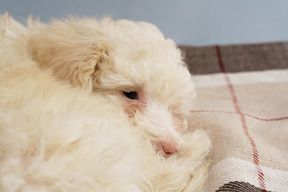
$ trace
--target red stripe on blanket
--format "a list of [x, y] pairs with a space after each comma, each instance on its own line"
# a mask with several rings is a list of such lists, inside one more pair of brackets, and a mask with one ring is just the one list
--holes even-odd
[[[271, 119], [263, 118], [259, 117], [245, 113], [241, 113], [245, 116], [248, 117], [261, 121], [269, 122], [276, 121], [288, 120], [288, 116], [281, 117], [275, 118], [269, 118]], [[224, 111], [216, 110], [192, 110], [189, 112], [194, 113], [225, 113], [227, 114], [240, 115], [236, 112]]]
[[216, 50], [217, 54], [218, 62], [221, 72], [223, 73], [229, 89], [231, 94], [234, 105], [235, 110], [237, 114], [239, 114], [241, 121], [243, 130], [245, 134], [248, 138], [250, 142], [252, 148], [253, 154], [253, 163], [255, 164], [257, 171], [259, 184], [261, 189], [266, 191], [265, 187], [264, 174], [260, 166], [259, 165], [259, 154], [255, 142], [249, 133], [246, 121], [245, 116], [242, 112], [240, 107], [238, 103], [237, 97], [233, 86], [227, 73], [224, 66], [222, 59], [220, 48], [219, 46], [216, 46]]

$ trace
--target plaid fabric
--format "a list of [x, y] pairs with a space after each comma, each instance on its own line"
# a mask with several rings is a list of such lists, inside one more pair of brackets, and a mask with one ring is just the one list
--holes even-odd
[[203, 128], [210, 133], [212, 142], [211, 163], [209, 176], [206, 186], [206, 192], [213, 192], [231, 191], [240, 192], [262, 192], [266, 191], [283, 192], [288, 191], [288, 51], [285, 43], [269, 43], [271, 44], [202, 47], [180, 47], [186, 54], [186, 61], [194, 77], [197, 93], [197, 98], [192, 112], [191, 110], [190, 123], [191, 129]]

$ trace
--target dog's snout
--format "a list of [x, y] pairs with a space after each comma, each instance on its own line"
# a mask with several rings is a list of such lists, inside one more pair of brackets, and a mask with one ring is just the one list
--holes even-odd
[[163, 155], [163, 156], [167, 157], [176, 153], [180, 151], [180, 147], [178, 143], [169, 141], [170, 142], [163, 142], [159, 145], [161, 145], [161, 151]]

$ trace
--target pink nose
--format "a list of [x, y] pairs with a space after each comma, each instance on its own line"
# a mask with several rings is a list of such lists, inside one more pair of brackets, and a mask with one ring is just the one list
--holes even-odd
[[178, 143], [174, 142], [162, 142], [161, 145], [161, 149], [164, 153], [162, 154], [167, 157], [167, 156], [171, 155], [180, 151], [180, 147]]

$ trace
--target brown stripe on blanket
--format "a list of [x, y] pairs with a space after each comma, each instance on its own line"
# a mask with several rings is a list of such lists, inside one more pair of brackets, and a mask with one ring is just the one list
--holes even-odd
[[[268, 43], [264, 44], [237, 45], [220, 46], [221, 55], [223, 62], [224, 67], [225, 65], [226, 72], [230, 73], [248, 71], [257, 71], [275, 69], [284, 69], [288, 68], [288, 58], [287, 43]], [[221, 72], [217, 64], [217, 51], [215, 46], [200, 47], [184, 46], [178, 46], [184, 54], [186, 62], [192, 74], [206, 74], [217, 73]]]
[[259, 188], [255, 187], [255, 186], [248, 183], [235, 181], [236, 182], [230, 182], [219, 188], [216, 192], [271, 192], [269, 191], [263, 190]]

